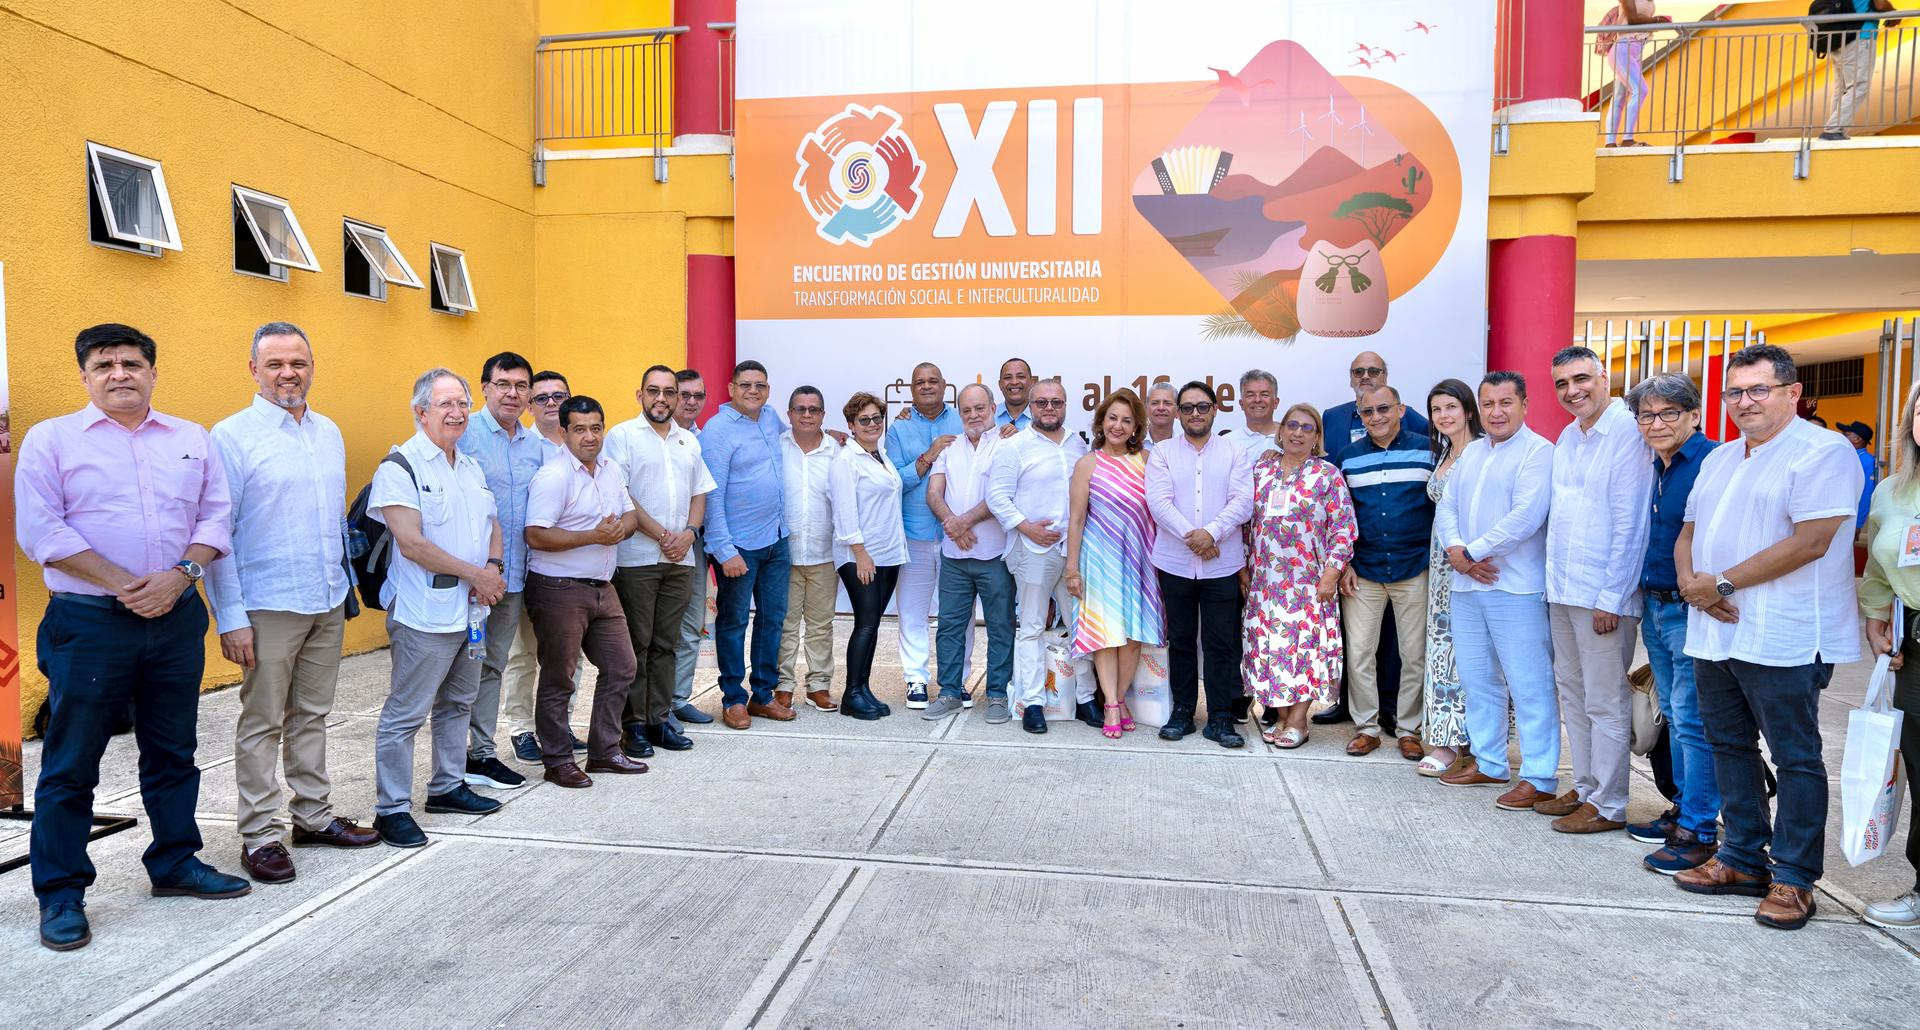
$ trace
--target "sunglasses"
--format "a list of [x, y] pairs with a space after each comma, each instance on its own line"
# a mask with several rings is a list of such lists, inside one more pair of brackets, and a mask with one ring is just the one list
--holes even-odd
[[1181, 414], [1189, 415], [1206, 414], [1213, 410], [1214, 404], [1210, 402], [1194, 402], [1177, 405]]
[[885, 416], [881, 414], [873, 414], [859, 416], [854, 419], [855, 424], [865, 427], [875, 427], [883, 425], [885, 421]]

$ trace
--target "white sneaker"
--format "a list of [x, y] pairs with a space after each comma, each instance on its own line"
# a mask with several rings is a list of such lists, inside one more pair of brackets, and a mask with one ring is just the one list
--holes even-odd
[[1920, 890], [1914, 890], [1888, 901], [1869, 905], [1865, 911], [1864, 918], [1869, 923], [1886, 928], [1899, 929], [1920, 927]]

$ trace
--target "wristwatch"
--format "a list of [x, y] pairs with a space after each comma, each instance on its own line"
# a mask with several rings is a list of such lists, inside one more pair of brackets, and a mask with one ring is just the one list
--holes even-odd
[[486, 564], [492, 565], [503, 574], [506, 566], [503, 558], [491, 557], [486, 560]]
[[181, 571], [189, 579], [190, 583], [198, 583], [204, 575], [203, 566], [189, 559], [182, 559], [171, 568]]
[[1716, 576], [1716, 588], [1720, 596], [1725, 597], [1729, 597], [1736, 591], [1734, 586], [1723, 574]]

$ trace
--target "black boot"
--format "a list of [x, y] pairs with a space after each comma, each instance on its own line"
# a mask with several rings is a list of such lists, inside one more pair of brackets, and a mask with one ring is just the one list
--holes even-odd
[[1093, 728], [1100, 729], [1105, 726], [1099, 705], [1091, 701], [1077, 702], [1075, 710], [1075, 718]]
[[889, 714], [885, 707], [873, 697], [867, 687], [863, 686], [848, 687], [843, 693], [839, 708], [841, 714], [865, 721], [875, 721]]
[[1211, 715], [1201, 734], [1207, 739], [1214, 741], [1224, 748], [1239, 748], [1244, 746], [1245, 740], [1234, 728], [1234, 723], [1229, 715]]
[[1171, 741], [1177, 741], [1194, 732], [1193, 710], [1176, 706], [1159, 732], [1160, 739]]

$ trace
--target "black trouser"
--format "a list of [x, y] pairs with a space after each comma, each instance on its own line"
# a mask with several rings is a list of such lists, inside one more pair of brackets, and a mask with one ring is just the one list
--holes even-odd
[[1245, 694], [1241, 671], [1242, 645], [1242, 600], [1237, 575], [1195, 580], [1157, 571], [1167, 625], [1170, 693], [1174, 712], [1193, 714], [1197, 708], [1200, 662], [1204, 654], [1208, 715], [1230, 717], [1233, 702]]
[[871, 583], [861, 584], [856, 571], [856, 563], [848, 562], [838, 566], [837, 571], [852, 606], [855, 622], [847, 643], [845, 690], [868, 688], [880, 621], [897, 583], [900, 566], [876, 566]]
[[1903, 645], [1904, 663], [1896, 675], [1893, 705], [1904, 713], [1900, 744], [1909, 790], [1909, 810], [1906, 817], [1907, 827], [1906, 858], [1915, 870], [1916, 890], [1920, 890], [1920, 826], [1914, 826], [1914, 820], [1920, 817], [1920, 641], [1915, 640], [1911, 627]]

